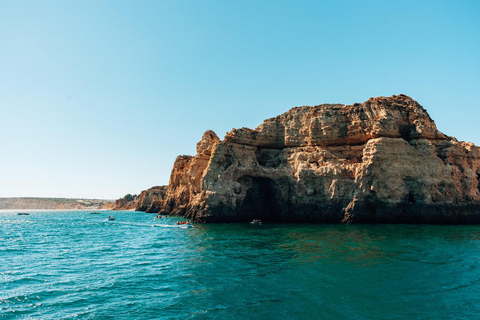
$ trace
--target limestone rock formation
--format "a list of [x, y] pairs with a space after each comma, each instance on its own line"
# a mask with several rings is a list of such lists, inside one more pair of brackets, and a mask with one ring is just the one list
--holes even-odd
[[105, 210], [115, 210], [116, 202], [110, 202], [108, 203], [107, 203], [100, 207], [100, 209]]
[[138, 211], [144, 211], [150, 213], [156, 213], [160, 211], [163, 206], [166, 195], [167, 190], [167, 186], [156, 186], [147, 190], [143, 190], [140, 194], [137, 202], [135, 210]]
[[139, 200], [135, 199], [129, 200], [124, 198], [120, 198], [115, 201], [115, 205], [112, 207], [105, 208], [105, 209], [112, 210], [133, 210], [136, 208], [137, 202]]
[[410, 97], [398, 96], [372, 98], [361, 104], [348, 105], [328, 104], [293, 108], [280, 116], [266, 120], [256, 129], [234, 129], [221, 141], [213, 131], [207, 131], [197, 145], [197, 156], [179, 156], [174, 164], [162, 210], [164, 214], [183, 215], [196, 221], [211, 222], [245, 222], [256, 218], [265, 221], [288, 222], [460, 223], [480, 223], [480, 149], [471, 143], [458, 141], [439, 132], [426, 110]]

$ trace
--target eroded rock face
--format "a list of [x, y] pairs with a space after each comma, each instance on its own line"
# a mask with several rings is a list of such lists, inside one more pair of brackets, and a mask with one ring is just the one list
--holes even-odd
[[415, 101], [404, 95], [372, 98], [363, 103], [346, 106], [329, 104], [312, 107], [296, 107], [279, 116], [266, 120], [254, 130], [245, 128], [231, 130], [221, 142], [213, 131], [207, 131], [197, 145], [197, 156], [180, 156], [176, 159], [171, 175], [162, 213], [179, 215], [205, 222], [242, 222], [254, 219], [282, 222], [365, 222], [408, 223], [480, 223], [480, 149], [471, 143], [460, 142], [439, 132], [426, 110]]
[[134, 210], [137, 204], [137, 199], [136, 199], [129, 201], [128, 200], [124, 198], [121, 198], [116, 200], [114, 206], [112, 207], [104, 207], [104, 209], [113, 210]]
[[135, 209], [137, 211], [144, 211], [150, 213], [156, 213], [160, 211], [163, 206], [166, 195], [167, 190], [167, 186], [156, 186], [147, 190], [143, 190], [140, 194], [137, 201]]

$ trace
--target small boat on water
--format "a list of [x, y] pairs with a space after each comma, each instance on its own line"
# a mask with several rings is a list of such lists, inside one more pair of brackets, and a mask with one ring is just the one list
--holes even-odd
[[189, 228], [193, 227], [192, 223], [189, 221], [177, 221], [177, 225], [181, 228]]
[[92, 212], [89, 214], [100, 214], [100, 212]]
[[250, 224], [257, 225], [261, 225], [262, 223], [260, 219], [254, 219], [254, 220], [250, 222]]
[[19, 212], [18, 215], [29, 215], [29, 213], [25, 212]]

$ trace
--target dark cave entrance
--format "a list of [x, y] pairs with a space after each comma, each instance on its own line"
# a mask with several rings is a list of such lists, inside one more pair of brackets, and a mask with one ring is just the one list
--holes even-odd
[[240, 206], [238, 206], [240, 215], [244, 220], [260, 219], [263, 221], [276, 221], [280, 220], [280, 211], [279, 196], [275, 181], [269, 178], [261, 177], [255, 177], [247, 176], [237, 180], [242, 186], [242, 188], [247, 188], [246, 196]]
[[408, 202], [411, 203], [415, 203], [415, 197], [413, 193], [409, 193], [408, 198]]
[[480, 192], [480, 173], [475, 174], [477, 175], [477, 188]]

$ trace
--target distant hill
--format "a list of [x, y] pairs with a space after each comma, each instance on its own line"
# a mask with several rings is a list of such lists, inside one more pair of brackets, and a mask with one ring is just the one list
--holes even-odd
[[87, 199], [65, 198], [47, 198], [25, 197], [19, 197], [17, 198], [0, 198], [0, 210], [11, 209], [109, 209], [113, 207], [116, 202], [113, 200], [97, 199]]

